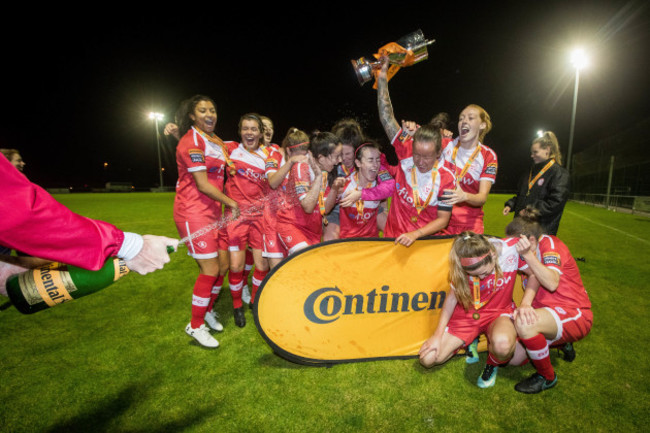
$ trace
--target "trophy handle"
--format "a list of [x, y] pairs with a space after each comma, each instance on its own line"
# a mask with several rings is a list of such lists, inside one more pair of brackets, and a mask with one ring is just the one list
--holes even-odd
[[350, 60], [360, 85], [363, 85], [367, 82], [371, 81], [374, 77], [373, 70], [381, 69], [381, 64], [379, 61], [375, 62], [369, 62], [364, 56], [356, 60]]

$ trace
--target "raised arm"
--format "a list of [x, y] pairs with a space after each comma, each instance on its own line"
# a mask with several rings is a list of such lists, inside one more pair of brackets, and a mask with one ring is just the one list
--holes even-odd
[[383, 57], [379, 60], [382, 62], [382, 67], [377, 77], [377, 88], [378, 108], [380, 120], [388, 137], [388, 139], [392, 141], [397, 134], [400, 128], [399, 124], [394, 115], [393, 109], [388, 89], [388, 82], [387, 73], [389, 65], [387, 57]]

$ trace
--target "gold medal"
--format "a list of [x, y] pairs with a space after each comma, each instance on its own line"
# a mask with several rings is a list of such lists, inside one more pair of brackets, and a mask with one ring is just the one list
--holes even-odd
[[[421, 203], [417, 181], [416, 168], [414, 165], [411, 170], [412, 187], [413, 195], [413, 202], [416, 209], [418, 216], [422, 210], [426, 209], [429, 203], [432, 198], [435, 187], [435, 183], [438, 169], [437, 166], [434, 166], [431, 171], [431, 178], [432, 180], [431, 189], [424, 203]], [[417, 216], [411, 217], [411, 221], [416, 222], [417, 220]]]
[[418, 218], [417, 216], [411, 216], [411, 218], [410, 218], [412, 222], [415, 222], [413, 223], [417, 222]]
[[477, 312], [474, 312], [472, 316], [474, 320], [479, 320], [480, 316], [481, 315]]

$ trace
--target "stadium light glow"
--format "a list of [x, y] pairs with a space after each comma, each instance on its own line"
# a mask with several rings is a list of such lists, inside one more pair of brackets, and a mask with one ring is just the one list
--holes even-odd
[[572, 51], [570, 59], [573, 66], [577, 69], [583, 69], [589, 66], [589, 59], [584, 49], [579, 48]]

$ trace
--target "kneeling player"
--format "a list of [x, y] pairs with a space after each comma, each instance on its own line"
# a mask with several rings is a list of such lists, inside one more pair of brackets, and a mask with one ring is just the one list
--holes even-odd
[[442, 364], [452, 357], [460, 348], [469, 344], [482, 333], [487, 334], [489, 345], [488, 364], [483, 374], [478, 380], [477, 385], [482, 388], [491, 387], [494, 383], [499, 366], [506, 365], [514, 354], [516, 343], [516, 333], [512, 317], [515, 307], [512, 297], [517, 271], [526, 265], [520, 260], [515, 247], [516, 239], [488, 239], [481, 235], [470, 232], [463, 232], [454, 241], [449, 257], [451, 290], [445, 300], [436, 330], [432, 336], [422, 345], [419, 354], [421, 364], [426, 367]]
[[543, 229], [536, 219], [536, 211], [529, 207], [525, 216], [518, 216], [506, 227], [506, 234], [519, 237], [516, 247], [518, 252], [525, 261], [533, 276], [528, 280], [521, 303], [515, 314], [515, 324], [518, 336], [537, 372], [530, 377], [520, 382], [514, 387], [517, 391], [525, 393], [537, 393], [555, 386], [557, 378], [549, 357], [549, 347], [561, 347], [567, 361], [572, 361], [575, 357], [572, 343], [585, 337], [591, 329], [593, 318], [590, 301], [581, 279], [578, 267], [566, 245], [557, 237], [543, 234]]

